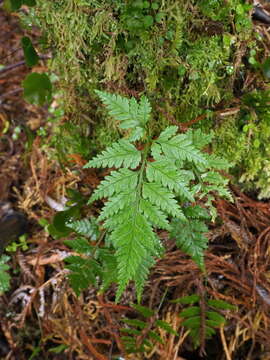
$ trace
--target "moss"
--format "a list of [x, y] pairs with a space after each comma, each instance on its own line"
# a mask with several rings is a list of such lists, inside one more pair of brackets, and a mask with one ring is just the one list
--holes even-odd
[[[118, 138], [118, 132], [104, 113], [92, 90], [99, 88], [129, 96], [138, 96], [144, 93], [155, 104], [151, 127], [157, 133], [171, 122], [187, 122], [205, 114], [205, 120], [196, 126], [211, 129], [214, 123], [208, 111], [214, 113], [218, 109], [229, 107], [235, 96], [242, 97], [243, 82], [248, 72], [256, 62], [258, 39], [252, 28], [249, 16], [250, 5], [238, 0], [197, 0], [158, 0], [154, 1], [130, 0], [64, 0], [58, 1], [38, 0], [35, 15], [43, 30], [46, 43], [52, 50], [53, 56], [50, 66], [52, 71], [58, 74], [60, 80], [58, 85], [65, 95], [64, 100], [64, 108], [71, 122], [76, 123], [81, 129], [86, 128], [90, 129], [90, 151], [85, 156], [99, 150]], [[262, 142], [268, 141], [266, 123], [260, 120], [258, 129], [266, 133], [260, 137], [255, 129], [243, 132], [242, 122], [253, 123], [250, 119], [243, 120], [251, 111], [244, 103], [241, 112], [237, 117], [224, 120], [216, 130], [215, 151], [224, 154], [235, 163], [234, 174], [238, 180], [245, 181], [249, 188], [253, 183], [262, 190], [261, 195], [268, 193], [263, 184], [267, 183], [269, 164], [267, 159], [268, 151]], [[73, 127], [70, 136], [77, 131]]]
[[234, 117], [227, 119], [216, 130], [217, 137], [214, 144], [214, 151], [228, 158], [235, 165], [232, 172], [240, 183], [244, 183], [244, 188], [250, 190], [258, 189], [258, 199], [270, 197], [270, 160], [270, 111], [269, 107], [270, 95], [270, 91], [254, 91], [243, 96], [242, 101], [241, 111]]
[[[128, 93], [123, 89], [130, 89], [145, 93], [154, 100], [162, 99], [164, 103], [177, 104], [175, 112], [184, 115], [183, 111], [191, 116], [199, 112], [199, 108], [219, 102], [224, 92], [220, 87], [220, 81], [229, 74], [223, 71], [230, 64], [231, 48], [223, 43], [233, 9], [239, 1], [231, 1], [232, 5], [225, 8], [220, 4], [215, 5], [222, 11], [223, 25], [212, 23], [212, 34], [208, 34], [206, 29], [210, 19], [204, 15], [206, 5], [202, 1], [197, 7], [193, 1], [156, 1], [154, 9], [141, 1], [86, 1], [65, 0], [57, 2], [39, 1], [36, 13], [46, 33], [49, 45], [55, 50], [51, 69], [60, 74], [61, 87], [65, 89], [67, 110], [76, 113], [78, 108], [87, 108], [84, 97], [92, 94], [92, 89], [101, 85], [109, 89], [112, 82], [114, 89]], [[79, 99], [79, 105], [74, 99]]]

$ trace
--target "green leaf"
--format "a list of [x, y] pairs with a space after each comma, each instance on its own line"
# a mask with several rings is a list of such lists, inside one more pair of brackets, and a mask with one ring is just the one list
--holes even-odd
[[214, 154], [209, 154], [207, 160], [210, 168], [214, 168], [220, 170], [228, 170], [231, 166], [232, 168], [233, 164], [228, 162], [227, 160], [219, 157]]
[[207, 326], [205, 327], [206, 331], [206, 338], [208, 339], [212, 337], [212, 336], [216, 334], [216, 330], [211, 327]]
[[171, 163], [165, 158], [163, 157], [158, 160], [153, 162], [149, 162], [146, 169], [146, 173], [147, 177], [150, 182], [157, 182], [161, 183], [164, 187], [168, 187], [169, 190], [173, 190], [178, 193], [181, 180], [182, 180], [178, 171], [177, 170], [176, 166], [172, 163]]
[[[195, 198], [206, 198], [206, 203], [211, 212], [213, 208], [212, 201], [214, 196], [209, 193], [214, 191], [225, 195], [227, 181], [218, 173], [211, 169], [210, 162], [220, 169], [226, 166], [220, 159], [200, 151], [211, 139], [211, 134], [204, 134], [199, 130], [191, 130], [186, 134], [177, 134], [178, 126], [171, 126], [165, 129], [156, 140], [150, 138], [151, 128], [145, 127], [150, 118], [151, 106], [146, 97], [142, 97], [139, 102], [134, 98], [129, 99], [109, 93], [97, 91], [96, 92], [108, 109], [110, 115], [120, 122], [119, 127], [125, 129], [132, 129], [126, 134], [130, 140], [122, 139], [108, 147], [100, 154], [86, 164], [84, 168], [93, 167], [109, 167], [124, 168], [111, 172], [101, 183], [90, 198], [89, 202], [104, 198], [108, 199], [100, 213], [98, 220], [103, 222], [102, 226], [108, 231], [105, 240], [106, 246], [114, 247], [117, 264], [117, 277], [118, 289], [116, 295], [117, 302], [129, 281], [134, 281], [139, 299], [150, 268], [155, 262], [155, 257], [160, 257], [164, 250], [154, 228], [170, 230], [173, 236], [177, 237], [177, 245], [197, 262], [204, 271], [203, 251], [207, 246], [207, 240], [204, 234], [208, 229], [202, 220], [208, 220], [209, 216], [199, 207], [190, 207], [186, 202], [195, 202]], [[135, 141], [142, 138], [144, 145], [140, 152], [130, 141]], [[169, 220], [170, 215], [181, 220], [177, 222], [172, 221], [176, 229], [171, 226]], [[129, 9], [138, 9], [137, 5], [132, 5]], [[183, 209], [179, 206], [179, 202], [184, 204]], [[154, 159], [148, 159], [152, 155]], [[211, 171], [207, 172], [210, 167]]]
[[36, 0], [22, 0], [22, 3], [26, 5], [32, 7], [30, 6], [35, 6], [36, 4]]
[[126, 334], [138, 336], [141, 334], [141, 331], [136, 329], [126, 328], [121, 328], [120, 331], [123, 332], [128, 333]]
[[156, 141], [160, 144], [163, 152], [166, 157], [170, 159], [180, 161], [178, 160], [193, 162], [196, 164], [206, 164], [206, 161], [203, 155], [199, 150], [194, 147], [187, 135], [183, 134], [179, 134], [169, 139], [165, 139], [164, 135], [159, 137]]
[[203, 271], [204, 269], [204, 251], [207, 247], [208, 239], [203, 235], [209, 230], [203, 222], [196, 220], [185, 222], [176, 219], [172, 219], [172, 230], [170, 234], [171, 238], [174, 238], [178, 247], [184, 252], [192, 257], [192, 258]]
[[145, 317], [148, 318], [149, 318], [155, 315], [155, 312], [151, 309], [147, 307], [137, 304], [133, 304], [132, 307]]
[[129, 325], [139, 327], [141, 329], [142, 329], [146, 328], [147, 324], [144, 322], [140, 320], [136, 319], [123, 319], [122, 321]]
[[123, 217], [123, 222], [116, 227], [112, 233], [111, 238], [116, 249], [116, 253], [118, 265], [118, 275], [119, 287], [117, 292], [116, 301], [118, 301], [127, 284], [130, 280], [134, 280], [136, 282], [142, 277], [145, 279], [148, 274], [147, 264], [145, 263], [146, 259], [152, 259], [152, 257], [155, 253], [155, 235], [150, 225], [146, 221], [144, 217], [139, 212], [135, 212], [131, 208], [124, 219]]
[[71, 239], [65, 240], [64, 239], [64, 244], [68, 246], [78, 253], [83, 254], [91, 254], [93, 248], [86, 239], [82, 238], [77, 238], [70, 240]]
[[154, 226], [159, 228], [162, 229], [170, 230], [170, 225], [166, 216], [159, 208], [152, 204], [147, 200], [141, 199], [140, 202], [140, 209], [141, 211], [144, 215]]
[[223, 300], [219, 300], [211, 299], [207, 301], [208, 305], [213, 307], [217, 309], [226, 310], [236, 310], [237, 308], [236, 306], [232, 305], [227, 302]]
[[10, 267], [7, 263], [10, 259], [10, 257], [5, 255], [2, 255], [0, 258], [0, 295], [6, 291], [9, 290], [10, 286], [10, 281], [11, 277], [10, 276], [7, 272], [7, 269], [8, 271]]
[[52, 99], [52, 85], [49, 78], [46, 74], [34, 73], [30, 73], [22, 83], [24, 90], [24, 97], [28, 102], [39, 105], [44, 105], [45, 103], [49, 103]]
[[102, 284], [100, 290], [100, 291], [104, 292], [112, 283], [116, 283], [117, 281], [118, 270], [117, 269], [117, 261], [114, 253], [111, 252], [106, 249], [99, 249], [98, 254], [98, 258], [102, 265]]
[[145, 137], [145, 130], [141, 127], [138, 126], [133, 129], [132, 130], [128, 137], [128, 139], [130, 142], [134, 142], [139, 140], [143, 138], [144, 135]]
[[199, 328], [200, 326], [201, 321], [201, 317], [199, 316], [193, 316], [195, 317], [191, 317], [182, 322], [182, 325], [185, 326], [190, 329]]
[[66, 264], [67, 262], [66, 268], [72, 272], [68, 276], [71, 286], [78, 297], [82, 290], [84, 290], [88, 288], [90, 284], [96, 285], [96, 276], [101, 275], [101, 271], [100, 266], [94, 259], [85, 259], [78, 256], [71, 256], [65, 259]]
[[200, 299], [200, 297], [198, 295], [194, 294], [192, 295], [191, 295], [179, 298], [171, 301], [173, 303], [190, 304], [198, 303]]
[[131, 168], [132, 169], [136, 168], [139, 164], [141, 160], [141, 154], [128, 140], [122, 139], [115, 143], [114, 143], [100, 154], [93, 159], [88, 162], [83, 168], [100, 167], [114, 167], [118, 168], [122, 166]]
[[210, 171], [206, 173], [201, 175], [201, 177], [203, 180], [203, 181], [211, 184], [215, 184], [219, 186], [220, 185], [226, 186], [228, 183], [228, 179], [224, 178], [220, 173], [214, 171]]
[[68, 227], [68, 223], [76, 218], [79, 214], [79, 210], [77, 206], [76, 205], [69, 208], [69, 209], [57, 212], [53, 219], [53, 225], [56, 230], [66, 235], [62, 235], [64, 236], [68, 235], [71, 231], [72, 230]]
[[[136, 291], [137, 299], [138, 303], [140, 303], [142, 298], [143, 289], [146, 281], [149, 275], [150, 269], [155, 263], [154, 257], [152, 256], [145, 256], [147, 257], [143, 258], [141, 263], [140, 263], [136, 277], [134, 279]], [[161, 257], [160, 252], [158, 252], [156, 248], [155, 251], [155, 257]], [[156, 237], [157, 245], [158, 245], [162, 246], [159, 240]]]
[[151, 155], [153, 156], [154, 160], [158, 160], [162, 158], [164, 156], [160, 154], [162, 153], [162, 151], [161, 147], [158, 143], [154, 142], [151, 147]]
[[207, 318], [206, 322], [206, 326], [207, 325], [210, 327], [214, 327], [212, 328], [219, 327], [225, 322], [222, 322], [214, 320], [208, 320]]
[[107, 219], [109, 219], [103, 224], [107, 228], [112, 228], [121, 223], [122, 223], [121, 216], [116, 216], [112, 216], [120, 212], [120, 215], [122, 215], [121, 209], [122, 210], [127, 209], [127, 211], [130, 207], [134, 206], [136, 199], [136, 194], [133, 190], [132, 192], [122, 193], [113, 197], [112, 199], [107, 202], [106, 203], [102, 210], [98, 219], [100, 221]]
[[138, 114], [139, 106], [135, 98], [130, 99], [130, 100], [126, 98], [119, 95], [111, 94], [103, 91], [95, 90], [96, 93], [100, 98], [105, 105], [106, 105], [110, 115], [116, 119], [116, 120], [121, 121], [120, 127], [124, 129], [131, 128], [141, 125], [138, 118]]
[[184, 208], [183, 210], [186, 217], [188, 218], [202, 220], [210, 220], [210, 218], [211, 218], [206, 209], [203, 208], [197, 205], [193, 206], [189, 206]]
[[156, 183], [144, 183], [143, 186], [143, 198], [148, 199], [150, 200], [152, 204], [156, 205], [162, 210], [175, 217], [180, 217], [178, 218], [186, 219], [176, 200], [175, 199], [173, 194], [168, 190], [162, 187], [160, 184]]
[[27, 66], [29, 66], [31, 67], [37, 64], [39, 60], [39, 57], [29, 37], [22, 37], [21, 41], [23, 49], [25, 59]]
[[212, 311], [207, 311], [206, 313], [207, 319], [217, 322], [216, 323], [216, 324], [219, 324], [215, 326], [220, 326], [220, 325], [225, 324], [226, 320], [223, 316], [216, 312]]
[[135, 190], [137, 185], [138, 179], [138, 173], [125, 168], [116, 171], [112, 171], [110, 175], [105, 178], [94, 192], [90, 199], [91, 202], [101, 198], [110, 197], [114, 194], [118, 194], [124, 192]]
[[179, 316], [184, 318], [187, 317], [187, 318], [190, 317], [198, 315], [200, 315], [200, 311], [201, 312], [199, 307], [197, 306], [194, 306], [190, 307], [180, 312]]
[[163, 131], [162, 131], [157, 140], [157, 142], [165, 142], [167, 141], [177, 133], [178, 129], [178, 127], [176, 126], [169, 126]]
[[6, 9], [8, 11], [16, 11], [20, 8], [22, 4], [22, 0], [4, 0], [4, 9]]
[[149, 121], [151, 112], [152, 110], [151, 105], [147, 97], [143, 96], [142, 96], [140, 100], [137, 116], [138, 119], [142, 127], [143, 125], [143, 128], [148, 121]]
[[158, 342], [162, 344], [164, 344], [164, 341], [162, 339], [155, 331], [149, 330], [148, 335], [149, 337]]
[[96, 219], [92, 218], [86, 219], [87, 218], [84, 219], [66, 223], [66, 226], [81, 235], [83, 235], [89, 238], [93, 241], [96, 241], [100, 235], [100, 232], [97, 224]]
[[155, 323], [155, 325], [163, 329], [169, 333], [177, 336], [178, 335], [177, 331], [175, 331], [169, 323], [165, 321], [161, 320], [157, 320]]
[[189, 129], [186, 134], [186, 135], [191, 141], [195, 148], [196, 147], [198, 149], [202, 149], [211, 142], [212, 139], [214, 135], [213, 133], [209, 133], [207, 134], [202, 132], [201, 129], [199, 129], [193, 130]]
[[159, 5], [160, 6], [157, 2], [155, 2], [151, 4], [152, 9], [155, 10], [159, 9]]

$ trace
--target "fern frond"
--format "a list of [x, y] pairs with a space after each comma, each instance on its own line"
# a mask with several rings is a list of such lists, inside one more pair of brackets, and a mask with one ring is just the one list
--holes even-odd
[[137, 150], [135, 146], [125, 139], [122, 139], [114, 143], [100, 154], [88, 162], [83, 168], [102, 167], [114, 167], [119, 168], [122, 166], [129, 168], [136, 168], [139, 164], [141, 160], [141, 153]]
[[152, 204], [148, 201], [144, 199], [140, 199], [140, 210], [144, 215], [151, 223], [154, 226], [161, 229], [165, 229], [169, 230], [170, 226], [168, 220], [166, 216], [159, 208]]
[[98, 251], [98, 257], [99, 259], [102, 263], [102, 280], [101, 291], [105, 291], [113, 282], [117, 282], [117, 277], [118, 273], [117, 268], [117, 263], [115, 255], [110, 251], [106, 249], [102, 249]]
[[232, 305], [222, 301], [216, 300], [207, 300], [203, 299], [196, 295], [193, 295], [174, 300], [178, 303], [188, 304], [192, 302], [185, 301], [189, 298], [195, 298], [195, 301], [192, 301], [193, 304], [198, 303], [185, 309], [180, 312], [179, 316], [185, 320], [181, 324], [186, 327], [190, 330], [189, 334], [193, 341], [195, 348], [199, 346], [201, 342], [204, 343], [205, 339], [209, 339], [217, 333], [215, 329], [225, 324], [226, 320], [224, 316], [215, 311], [202, 311], [200, 304], [200, 299], [204, 304], [204, 308], [208, 308], [212, 304], [218, 303], [218, 309], [232, 309], [236, 310]]
[[178, 247], [192, 258], [203, 271], [204, 269], [204, 250], [207, 248], [208, 240], [204, 235], [208, 230], [207, 226], [203, 222], [198, 220], [186, 221], [184, 222], [177, 219], [173, 219], [171, 224], [172, 230], [170, 234], [172, 238], [174, 238]]
[[141, 279], [145, 277], [146, 265], [152, 264], [152, 257], [156, 254], [155, 247], [156, 247], [155, 240], [155, 235], [152, 228], [142, 215], [135, 209], [130, 209], [125, 220], [114, 229], [110, 237], [113, 244], [116, 249], [116, 253], [118, 265], [118, 275], [119, 287], [117, 293], [117, 300], [119, 298], [129, 281], [132, 280]]
[[221, 186], [226, 186], [228, 183], [228, 179], [224, 178], [220, 173], [213, 171], [208, 171], [208, 172], [201, 175], [201, 177], [203, 180], [203, 181], [214, 185]]
[[[150, 272], [150, 268], [154, 265], [155, 261], [153, 257], [147, 256], [142, 261], [139, 266], [138, 270], [134, 279], [136, 291], [137, 299], [140, 304], [141, 300], [141, 299], [144, 287]], [[119, 291], [119, 299], [121, 295], [123, 293]]]
[[89, 245], [89, 241], [84, 238], [80, 237], [81, 238], [70, 239], [64, 240], [64, 244], [68, 246], [75, 251], [80, 254], [91, 254], [92, 250], [93, 252], [93, 247], [90, 243]]
[[146, 181], [143, 185], [143, 189], [142, 193], [144, 198], [150, 200], [152, 204], [153, 204], [157, 205], [160, 209], [175, 217], [185, 219], [185, 217], [175, 198], [174, 197], [173, 193], [165, 188], [164, 188], [159, 184], [154, 182], [152, 183], [146, 183]]
[[157, 140], [157, 142], [165, 142], [167, 141], [177, 133], [178, 129], [178, 127], [176, 126], [170, 126], [165, 129], [165, 130], [161, 132]]
[[233, 164], [228, 162], [228, 161], [219, 157], [214, 154], [208, 154], [207, 160], [209, 165], [209, 168], [213, 168], [219, 170], [228, 170], [231, 166], [232, 168]]
[[181, 179], [178, 172], [176, 167], [174, 164], [163, 158], [163, 159], [148, 163], [146, 169], [146, 175], [149, 181], [152, 182], [157, 182], [161, 183], [165, 188], [166, 186], [169, 190], [173, 190], [177, 191], [179, 186], [179, 183]]
[[66, 224], [66, 226], [72, 229], [79, 234], [87, 237], [94, 241], [96, 241], [100, 233], [96, 221], [96, 219], [92, 218], [87, 218], [89, 219], [85, 219], [74, 221]]
[[138, 119], [141, 125], [142, 126], [143, 126], [149, 121], [151, 112], [152, 110], [149, 100], [144, 96], [142, 96], [140, 100], [137, 116]]
[[[133, 191], [129, 192], [125, 192], [115, 196], [107, 202], [106, 203], [102, 210], [98, 219], [100, 221], [102, 221], [106, 219], [109, 219], [120, 211], [133, 205], [134, 206], [136, 199], [136, 193]], [[115, 216], [111, 221], [115, 220], [116, 221], [118, 220]], [[103, 226], [107, 227], [108, 223], [107, 221]]]
[[201, 152], [193, 146], [190, 139], [184, 134], [176, 135], [169, 139], [166, 139], [167, 135], [165, 134], [159, 137], [156, 142], [161, 145], [162, 150], [165, 156], [170, 159], [176, 160], [193, 162], [195, 164], [206, 164], [206, 160]]
[[[119, 126], [123, 129], [130, 129], [127, 133], [129, 140], [122, 139], [108, 147], [100, 154], [86, 164], [84, 168], [93, 167], [113, 167], [122, 169], [111, 172], [100, 184], [90, 198], [89, 202], [104, 198], [108, 198], [97, 220], [103, 222], [103, 227], [108, 231], [105, 239], [107, 245], [114, 248], [117, 265], [117, 279], [118, 287], [116, 298], [117, 302], [130, 279], [135, 282], [139, 298], [155, 257], [159, 256], [163, 249], [162, 245], [153, 228], [166, 229], [176, 238], [176, 242], [179, 247], [193, 258], [202, 269], [204, 269], [203, 252], [207, 245], [207, 240], [203, 234], [208, 230], [203, 221], [208, 220], [197, 211], [185, 207], [181, 208], [178, 202], [194, 202], [195, 198], [207, 196], [207, 205], [213, 214], [212, 195], [208, 193], [214, 191], [228, 196], [227, 182], [218, 172], [212, 171], [213, 165], [218, 169], [223, 169], [226, 165], [223, 161], [200, 150], [211, 140], [211, 134], [204, 135], [200, 130], [189, 131], [185, 134], [177, 134], [178, 126], [171, 126], [165, 129], [155, 141], [150, 137], [151, 129], [147, 124], [150, 118], [151, 106], [146, 97], [142, 97], [139, 103], [134, 98], [130, 99], [100, 91], [96, 92], [108, 109], [110, 115], [120, 122]], [[140, 152], [131, 142], [142, 139], [143, 144]], [[171, 224], [168, 218], [171, 216], [176, 218]], [[148, 160], [152, 154], [153, 159]]]
[[128, 140], [132, 142], [138, 141], [138, 140], [142, 139], [145, 135], [145, 129], [144, 129], [141, 127], [138, 126], [133, 129], [132, 130], [128, 137]]
[[117, 194], [121, 192], [125, 192], [129, 190], [135, 190], [138, 180], [138, 173], [125, 168], [123, 168], [116, 171], [112, 171], [110, 175], [105, 177], [107, 178], [102, 181], [98, 187], [91, 196], [90, 202], [96, 201], [95, 200], [107, 197], [111, 197], [113, 194]]
[[191, 141], [194, 147], [195, 147], [200, 150], [210, 143], [214, 135], [213, 133], [209, 133], [207, 134], [202, 132], [201, 129], [195, 129], [197, 130], [189, 129], [186, 133], [186, 135]]
[[121, 122], [120, 127], [124, 129], [131, 128], [141, 125], [140, 124], [138, 117], [139, 106], [135, 98], [130, 99], [130, 100], [122, 96], [109, 93], [101, 91], [95, 90], [96, 93], [107, 107], [109, 114], [117, 120]]
[[191, 219], [195, 219], [208, 221], [210, 220], [210, 216], [206, 209], [198, 205], [194, 205], [196, 206], [189, 206], [184, 208], [184, 212], [187, 218]]
[[163, 157], [162, 153], [162, 149], [160, 145], [160, 144], [156, 143], [158, 142], [153, 142], [152, 146], [151, 147], [151, 154], [155, 161], [159, 160]]
[[87, 259], [83, 258], [79, 256], [71, 256], [65, 259], [66, 264], [67, 262], [66, 268], [70, 270], [70, 274], [68, 275], [72, 288], [78, 296], [82, 292], [80, 291], [87, 289], [90, 284], [96, 285], [97, 283], [96, 276], [101, 274], [101, 270], [100, 266], [97, 261], [91, 258]]

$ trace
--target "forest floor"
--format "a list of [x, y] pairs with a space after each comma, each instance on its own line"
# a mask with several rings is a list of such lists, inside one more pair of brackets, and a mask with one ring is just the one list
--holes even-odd
[[[82, 169], [81, 159], [75, 159], [73, 166], [78, 169], [76, 177], [70, 170], [63, 171], [55, 160], [48, 160], [46, 152], [40, 145], [41, 141], [38, 131], [46, 121], [48, 114], [47, 108], [38, 108], [25, 102], [22, 97], [21, 82], [30, 70], [23, 63], [23, 55], [19, 41], [24, 34], [15, 15], [8, 15], [0, 9], [0, 64], [4, 66], [0, 70], [0, 200], [11, 202], [14, 208], [24, 213], [28, 220], [28, 249], [9, 254], [12, 259], [10, 263], [12, 276], [11, 289], [0, 297], [0, 359], [121, 359], [150, 359], [187, 360], [198, 359], [241, 360], [270, 359], [269, 335], [270, 331], [270, 253], [270, 201], [260, 201], [243, 193], [236, 187], [231, 188], [234, 195], [234, 204], [218, 198], [216, 204], [220, 221], [208, 232], [209, 246], [205, 256], [207, 274], [207, 284], [203, 279], [195, 264], [169, 241], [166, 233], [160, 233], [167, 245], [166, 255], [155, 265], [145, 289], [142, 304], [150, 309], [158, 309], [148, 322], [149, 330], [157, 318], [169, 322], [178, 335], [159, 329], [159, 335], [164, 343], [156, 342], [149, 353], [125, 355], [120, 329], [124, 326], [123, 318], [137, 319], [138, 313], [130, 305], [136, 298], [132, 287], [127, 289], [119, 305], [113, 302], [115, 290], [113, 286], [102, 296], [93, 287], [78, 297], [69, 286], [63, 260], [70, 251], [61, 240], [53, 240], [40, 224], [41, 219], [51, 220], [55, 212], [47, 199], [61, 199], [65, 194], [65, 188], [72, 184], [80, 186], [97, 183], [100, 179]], [[195, 289], [236, 306], [238, 311], [223, 312], [228, 319], [227, 324], [219, 329], [211, 340], [203, 341], [198, 349], [194, 350], [186, 332], [180, 326], [181, 321], [179, 314], [182, 308], [180, 304], [174, 304], [168, 300], [191, 293]], [[138, 344], [143, 342], [146, 333], [142, 332], [137, 340]]]

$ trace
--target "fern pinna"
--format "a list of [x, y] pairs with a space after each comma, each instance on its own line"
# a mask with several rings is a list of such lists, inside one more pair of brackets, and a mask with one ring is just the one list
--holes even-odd
[[[99, 168], [108, 167], [114, 169], [105, 178], [91, 196], [89, 203], [99, 199], [108, 199], [101, 212], [98, 219], [107, 232], [107, 240], [115, 249], [118, 272], [118, 288], [115, 300], [119, 299], [129, 281], [135, 281], [138, 298], [140, 298], [150, 268], [163, 251], [163, 246], [155, 230], [162, 229], [170, 231], [177, 229], [177, 236], [181, 237], [182, 229], [186, 234], [191, 225], [196, 227], [196, 219], [197, 207], [192, 212], [192, 206], [188, 206], [188, 210], [182, 205], [193, 204], [198, 197], [204, 197], [210, 193], [216, 192], [226, 196], [231, 196], [226, 188], [227, 180], [212, 168], [225, 169], [229, 166], [225, 161], [201, 151], [211, 140], [211, 135], [202, 134], [200, 130], [177, 134], [178, 126], [168, 126], [156, 139], [152, 138], [149, 123], [151, 112], [151, 107], [147, 98], [143, 96], [138, 103], [134, 98], [128, 99], [121, 96], [99, 91], [95, 91], [112, 116], [117, 122], [120, 128], [126, 130], [126, 136], [108, 147], [101, 153], [87, 163], [84, 168]], [[203, 251], [207, 246], [207, 239], [202, 236], [191, 238], [186, 236], [177, 243], [186, 253], [190, 254], [203, 270]], [[140, 150], [135, 146], [135, 141], [140, 141]], [[206, 227], [200, 227], [198, 231], [206, 232]], [[209, 196], [208, 203], [212, 209], [211, 198]]]

